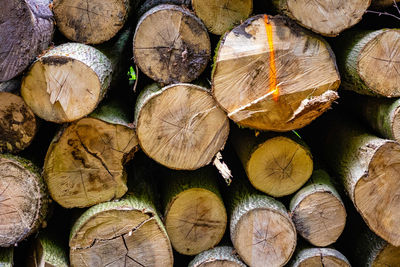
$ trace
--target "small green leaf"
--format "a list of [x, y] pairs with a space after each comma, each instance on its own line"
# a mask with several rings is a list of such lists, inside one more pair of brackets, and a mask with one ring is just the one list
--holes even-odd
[[130, 66], [130, 68], [127, 74], [128, 74], [129, 77], [129, 81], [132, 81], [136, 80], [136, 74], [132, 66]]
[[293, 133], [301, 139], [301, 136], [294, 130], [292, 130]]

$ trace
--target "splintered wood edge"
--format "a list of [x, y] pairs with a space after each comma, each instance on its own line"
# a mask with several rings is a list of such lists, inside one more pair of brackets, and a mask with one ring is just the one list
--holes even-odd
[[[385, 29], [380, 31], [374, 32], [367, 34], [365, 38], [367, 42], [363, 47], [357, 57], [357, 70], [361, 78], [368, 88], [377, 94], [389, 97], [400, 97], [400, 76], [396, 67], [400, 60], [400, 49], [396, 49], [400, 46], [400, 30], [396, 29]], [[369, 38], [370, 34], [373, 38]], [[377, 70], [381, 70], [378, 73]]]
[[173, 247], [180, 253], [186, 255], [195, 255], [203, 251], [211, 248], [218, 244], [222, 238], [225, 232], [227, 221], [227, 216], [224, 204], [218, 195], [208, 190], [200, 188], [191, 188], [180, 193], [169, 203], [165, 213], [165, 225]]
[[238, 1], [226, 0], [210, 0], [206, 1], [202, 0], [192, 0], [192, 6], [194, 11], [199, 18], [203, 21], [205, 25], [212, 34], [220, 35], [231, 28], [234, 24], [238, 24], [243, 20], [247, 19], [252, 12], [253, 8], [253, 0], [242, 0]]
[[345, 256], [337, 250], [329, 248], [306, 248], [308, 249], [303, 249], [298, 252], [294, 256], [294, 261], [289, 265], [292, 267], [321, 266], [349, 267], [351, 266], [349, 262]]
[[247, 267], [240, 259], [236, 254], [233, 247], [227, 246], [219, 246], [212, 249], [203, 252], [199, 254], [189, 263], [188, 267], [243, 267]]
[[293, 221], [296, 226], [296, 229], [299, 234], [313, 245], [322, 247], [327, 246], [335, 242], [339, 237], [343, 231], [346, 223], [346, 211], [343, 202], [329, 191], [322, 188], [320, 188], [305, 196], [299, 202], [292, 210], [291, 215]]
[[[127, 192], [126, 179], [126, 174], [123, 166], [126, 161], [129, 160], [138, 149], [138, 143], [136, 135], [133, 129], [119, 124], [111, 124], [95, 118], [84, 118], [74, 123], [67, 128], [63, 130], [51, 144], [46, 155], [43, 172], [52, 198], [62, 206], [67, 208], [91, 206], [95, 204], [113, 199], [122, 197]], [[92, 142], [88, 142], [94, 140], [107, 144], [108, 149], [100, 149]], [[115, 133], [115, 141], [108, 140], [104, 140], [108, 133]], [[108, 188], [101, 187], [100, 193], [98, 186], [108, 183]], [[92, 167], [97, 165], [98, 169], [86, 167], [89, 162]], [[86, 129], [85, 134], [79, 134], [79, 129], [83, 130]], [[88, 138], [91, 130], [91, 139]], [[77, 186], [82, 182], [82, 187]], [[77, 190], [77, 194], [74, 195], [75, 190]]]
[[21, 97], [7, 92], [0, 92], [0, 129], [2, 133], [0, 139], [0, 153], [8, 151], [14, 153], [21, 151], [30, 145], [37, 131], [37, 123], [36, 118], [33, 112], [26, 104]]
[[[194, 170], [204, 166], [210, 163], [218, 152], [223, 149], [229, 134], [229, 120], [212, 97], [207, 89], [196, 85], [181, 83], [167, 86], [145, 98], [137, 113], [136, 130], [139, 143], [143, 151], [150, 157], [161, 164], [172, 169], [183, 170]], [[188, 142], [178, 141], [177, 145], [173, 145], [172, 138], [181, 137], [188, 138], [188, 126], [193, 127], [195, 125], [204, 139], [196, 140], [191, 137], [201, 136], [192, 132]], [[157, 134], [167, 127], [177, 132], [167, 139], [168, 141], [161, 150], [157, 148], [161, 135]], [[193, 101], [183, 101], [177, 96], [182, 95], [186, 97], [193, 96], [193, 94], [209, 100], [208, 108], [204, 109], [205, 102]], [[204, 119], [199, 118], [198, 121], [202, 122], [207, 121], [207, 125], [213, 123], [208, 128], [201, 127], [192, 123], [196, 117], [203, 114], [207, 115]], [[182, 107], [187, 104], [193, 106], [194, 104], [201, 105], [203, 109], [199, 111], [188, 109], [178, 111], [178, 106]], [[194, 146], [193, 143], [197, 146], [203, 142], [208, 142], [208, 145], [191, 151], [187, 150], [188, 145]], [[179, 151], [180, 154], [171, 159], [170, 151]], [[165, 108], [175, 107], [173, 101], [178, 104], [173, 113], [171, 110], [165, 111]], [[160, 111], [164, 113], [162, 117], [158, 118], [159, 114], [155, 114], [157, 106]], [[149, 124], [146, 120], [150, 121], [157, 119], [160, 123]], [[189, 118], [185, 118], [186, 112], [191, 112], [193, 115]], [[213, 120], [207, 119], [209, 114], [213, 114]], [[166, 120], [168, 113], [172, 122]], [[165, 138], [169, 136], [164, 133]], [[180, 125], [183, 121], [185, 125]], [[213, 128], [211, 133], [209, 128]], [[164, 103], [167, 99], [171, 100]], [[176, 91], [181, 92], [178, 95]]]
[[[9, 229], [2, 230], [0, 244], [4, 247], [12, 246], [24, 239], [39, 228], [47, 215], [48, 203], [47, 195], [44, 182], [41, 177], [37, 168], [29, 162], [21, 158], [13, 156], [8, 156], [7, 154], [0, 155], [0, 168], [1, 184], [8, 182], [0, 191], [1, 195], [6, 194], [7, 197], [3, 198], [2, 202], [3, 210], [11, 210], [1, 215], [4, 226], [6, 222], [5, 216], [17, 216], [10, 221]], [[6, 204], [7, 201], [12, 201], [12, 204]]]
[[[287, 137], [279, 136], [270, 139], [258, 146], [251, 156], [246, 165], [246, 172], [248, 175], [250, 181], [255, 188], [268, 194], [275, 197], [280, 197], [293, 193], [306, 183], [312, 174], [313, 168], [313, 162], [310, 150]], [[286, 147], [291, 147], [285, 151], [281, 151]], [[270, 171], [270, 175], [267, 174], [266, 169]], [[290, 173], [286, 172], [287, 168]], [[280, 154], [273, 154], [277, 152]]]
[[[84, 1], [82, 0], [55, 0], [53, 6], [53, 11], [56, 22], [58, 28], [68, 39], [82, 43], [89, 44], [100, 44], [112, 38], [124, 25], [129, 13], [130, 5], [130, 1], [126, 0], [115, 0], [111, 1], [99, 0]], [[90, 8], [89, 3], [90, 3], [97, 8]], [[106, 9], [106, 7], [111, 7], [113, 8]]]
[[315, 32], [325, 36], [334, 37], [344, 30], [358, 23], [369, 6], [372, 0], [362, 0], [352, 1], [344, 0], [332, 2], [327, 0], [321, 1], [311, 1], [307, 2], [307, 9], [305, 9], [306, 2], [293, 0], [280, 0], [285, 3], [284, 9], [286, 14], [290, 17], [295, 20], [301, 25]]
[[368, 172], [357, 181], [354, 187], [353, 198], [355, 206], [370, 229], [383, 239], [395, 246], [400, 246], [400, 232], [399, 228], [400, 214], [398, 210], [400, 203], [400, 196], [398, 193], [400, 190], [400, 183], [397, 182], [400, 178], [400, 146], [397, 142], [386, 140], [382, 145], [378, 147], [369, 163]]

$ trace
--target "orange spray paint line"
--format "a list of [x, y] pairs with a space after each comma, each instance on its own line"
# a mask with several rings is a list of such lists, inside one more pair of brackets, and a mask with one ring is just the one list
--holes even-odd
[[264, 19], [267, 36], [268, 43], [270, 56], [270, 64], [269, 62], [270, 70], [270, 88], [268, 92], [272, 94], [274, 101], [278, 101], [279, 97], [279, 88], [277, 84], [277, 76], [275, 60], [275, 54], [273, 42], [273, 37], [272, 26], [269, 22], [268, 17], [267, 15], [264, 15]]

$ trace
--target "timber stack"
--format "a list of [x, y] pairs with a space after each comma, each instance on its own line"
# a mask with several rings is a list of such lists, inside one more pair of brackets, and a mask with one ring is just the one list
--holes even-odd
[[259, 267], [292, 266], [400, 266], [400, 29], [396, 29], [400, 14], [400, 9], [396, 0], [340, 0], [330, 1], [268, 0], [5, 0], [0, 16], [0, 266], [52, 266], [56, 267], [121, 266]]

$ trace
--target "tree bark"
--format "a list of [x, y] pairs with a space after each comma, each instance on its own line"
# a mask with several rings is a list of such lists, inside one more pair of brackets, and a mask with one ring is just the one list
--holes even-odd
[[27, 266], [32, 267], [68, 267], [69, 263], [67, 249], [65, 246], [64, 248], [57, 239], [57, 238], [51, 235], [45, 230], [46, 232], [41, 232], [35, 241], [34, 240], [34, 245], [33, 249], [31, 253], [33, 258], [28, 262]]
[[250, 266], [282, 266], [287, 263], [295, 250], [297, 237], [295, 227], [288, 214], [284, 206], [279, 202], [268, 196], [257, 193], [245, 179], [236, 176], [227, 194], [226, 203], [229, 203], [230, 225], [230, 236], [235, 249], [245, 263]]
[[356, 94], [352, 94], [345, 97], [345, 101], [346, 105], [351, 111], [355, 113], [375, 131], [381, 136], [385, 138], [394, 140], [398, 142], [400, 141], [400, 99], [394, 99], [380, 98], [368, 96], [363, 96]]
[[375, 8], [379, 8], [380, 9], [389, 7], [394, 5], [395, 2], [400, 2], [397, 0], [372, 0], [371, 3], [371, 7]]
[[186, 82], [190, 82], [196, 79], [204, 70], [208, 63], [211, 53], [211, 48], [209, 36], [207, 30], [199, 18], [194, 15], [188, 10], [176, 5], [158, 5], [145, 13], [140, 19], [136, 28], [133, 43], [133, 52], [136, 65], [148, 76], [154, 80], [165, 85], [173, 83]]
[[207, 0], [191, 0], [193, 9], [196, 14], [204, 23], [210, 32], [217, 35], [221, 35], [232, 28], [236, 24], [238, 24], [248, 18], [252, 12], [253, 8], [253, 1], [251, 0]]
[[360, 94], [376, 96], [393, 97], [400, 97], [400, 78], [398, 73], [398, 69], [400, 62], [400, 51], [396, 49], [400, 40], [400, 30], [394, 29], [382, 29], [374, 31], [350, 31], [345, 33], [335, 40], [335, 51], [337, 54], [339, 68], [342, 76], [343, 82], [342, 84], [344, 89], [354, 91]]
[[336, 250], [331, 248], [305, 248], [297, 250], [291, 262], [288, 266], [294, 267], [313, 266], [322, 266], [343, 267], [350, 267], [351, 265], [347, 258], [343, 254]]
[[130, 177], [134, 186], [131, 193], [129, 193], [121, 200], [99, 204], [87, 210], [76, 222], [71, 230], [70, 241], [70, 256], [71, 266], [102, 266], [106, 265], [121, 266], [131, 265], [136, 266], [173, 266], [173, 258], [171, 245], [165, 229], [157, 213], [154, 200], [155, 194], [146, 180], [146, 171], [141, 172], [135, 172], [134, 176]]
[[332, 102], [338, 98], [336, 91], [340, 83], [340, 79], [335, 61], [335, 57], [329, 46], [325, 41], [303, 29], [285, 17], [279, 16], [256, 15], [226, 34], [220, 41], [215, 58], [212, 76], [213, 94], [215, 98], [231, 119], [241, 126], [262, 130], [285, 131], [301, 128], [311, 122], [329, 108]]
[[190, 8], [191, 4], [191, 0], [146, 0], [140, 7], [138, 13], [138, 17], [142, 17], [144, 14], [145, 13], [151, 9], [159, 5], [164, 4], [179, 5], [185, 8]]
[[318, 1], [307, 1], [285, 0], [272, 0], [273, 4], [278, 11], [294, 20], [301, 25], [317, 33], [331, 37], [336, 36], [344, 30], [351, 27], [359, 22], [372, 1], [370, 0], [363, 0], [349, 1], [345, 0], [335, 1], [334, 2], [326, 0]]
[[24, 71], [29, 65], [43, 50], [47, 49], [52, 39], [53, 33], [53, 15], [49, 7], [50, 0], [12, 0], [8, 1], [4, 1], [0, 18], [0, 52], [0, 82], [9, 80], [13, 78]]
[[229, 133], [229, 123], [225, 113], [219, 107], [207, 89], [199, 86], [188, 84], [175, 84], [160, 89], [157, 85], [153, 85], [146, 88], [138, 98], [136, 106], [135, 116], [138, 138], [140, 144], [144, 152], [150, 157], [161, 164], [172, 169], [177, 169], [194, 170], [209, 164], [218, 152], [223, 149]]
[[220, 242], [225, 232], [227, 221], [227, 216], [224, 204], [218, 188], [215, 170], [211, 167], [206, 167], [193, 172], [180, 172], [174, 171], [167, 174], [164, 180], [164, 190], [163, 194], [164, 204], [164, 219], [167, 232], [173, 246], [175, 250], [184, 255], [195, 255], [201, 252], [212, 248]]
[[253, 131], [239, 129], [235, 127], [231, 132], [231, 139], [237, 154], [241, 161], [248, 177], [253, 186], [257, 189], [265, 193], [274, 197], [280, 197], [292, 194], [305, 184], [312, 174], [313, 166], [313, 162], [311, 152], [304, 142], [293, 133], [289, 133], [282, 135], [270, 132], [262, 133], [256, 133]]
[[[89, 1], [81, 0], [54, 0], [53, 5], [53, 9], [54, 15], [58, 29], [69, 39], [76, 42], [88, 44], [98, 44], [107, 41], [116, 35], [126, 22], [131, 8], [131, 0], [93, 0]], [[136, 1], [132, 0], [132, 3]]]
[[331, 182], [328, 174], [323, 169], [316, 169], [306, 186], [296, 193], [293, 197], [290, 204], [290, 215], [296, 227], [297, 232], [305, 239], [313, 245], [321, 247], [327, 246], [334, 243], [343, 232], [346, 222], [346, 209], [338, 193]]
[[16, 156], [5, 154], [0, 155], [0, 195], [1, 199], [0, 204], [1, 209], [0, 218], [0, 247], [8, 247], [16, 245], [31, 234], [38, 230], [41, 226], [46, 224], [45, 219], [48, 211], [49, 199], [46, 190], [45, 184], [40, 174], [40, 170], [29, 161]]
[[357, 210], [361, 215], [368, 226], [378, 235], [390, 243], [396, 246], [400, 246], [400, 225], [397, 223], [400, 219], [400, 214], [399, 210], [400, 200], [397, 193], [400, 192], [400, 185], [398, 181], [400, 178], [400, 145], [396, 142], [389, 140], [379, 138], [368, 133], [357, 123], [337, 114], [332, 114], [309, 129], [310, 133], [314, 130], [318, 129], [318, 134], [310, 135], [309, 144], [313, 144], [313, 148], [318, 151], [323, 159], [342, 181], [344, 187]]
[[28, 146], [29, 146], [36, 134], [38, 126], [35, 115], [20, 96], [6, 92], [0, 92], [0, 153], [17, 153], [23, 150]]
[[103, 202], [122, 197], [127, 191], [127, 175], [123, 165], [129, 161], [138, 149], [138, 143], [135, 131], [129, 124], [126, 111], [122, 108], [120, 103], [111, 101], [100, 106], [90, 117], [84, 118], [60, 130], [50, 145], [45, 160], [43, 174], [49, 189], [50, 194], [55, 201], [65, 208], [88, 207]]
[[10, 248], [0, 248], [0, 266], [5, 267], [13, 267], [14, 265], [14, 248], [12, 247]]
[[102, 100], [110, 86], [115, 87], [117, 83], [121, 81], [121, 72], [127, 70], [121, 67], [125, 65], [123, 57], [129, 42], [130, 36], [130, 29], [126, 28], [114, 39], [96, 48], [82, 44], [74, 43], [65, 43], [50, 50], [33, 64], [22, 83], [21, 94], [25, 101], [32, 109], [35, 114], [45, 120], [58, 123], [71, 122], [79, 119], [91, 113]]
[[247, 267], [240, 259], [236, 254], [233, 247], [227, 246], [219, 246], [212, 249], [203, 252], [198, 255], [189, 263], [188, 267], [227, 267]]

